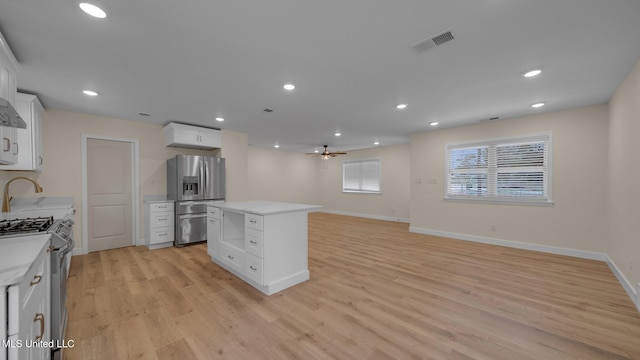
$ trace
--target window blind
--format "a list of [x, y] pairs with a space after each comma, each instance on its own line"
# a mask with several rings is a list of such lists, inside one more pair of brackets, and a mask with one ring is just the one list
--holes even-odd
[[380, 183], [381, 163], [380, 159], [368, 159], [364, 160], [357, 160], [343, 161], [343, 192], [355, 192], [376, 193], [380, 193]]
[[447, 182], [445, 198], [458, 199], [502, 201], [551, 202], [550, 189], [550, 135], [541, 135], [532, 137], [491, 140], [472, 143], [452, 145], [447, 146], [446, 156], [447, 172]]

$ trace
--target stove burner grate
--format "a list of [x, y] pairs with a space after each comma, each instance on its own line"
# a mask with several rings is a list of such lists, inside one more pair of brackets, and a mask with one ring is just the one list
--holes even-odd
[[0, 221], [0, 235], [6, 235], [28, 233], [45, 232], [50, 228], [54, 221], [52, 216], [50, 217], [43, 217], [19, 219], [5, 220]]

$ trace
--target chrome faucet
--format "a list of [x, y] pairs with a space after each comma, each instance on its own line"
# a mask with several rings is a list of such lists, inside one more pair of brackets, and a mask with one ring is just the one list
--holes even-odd
[[21, 179], [27, 180], [31, 181], [34, 185], [36, 194], [43, 191], [43, 189], [37, 181], [28, 177], [20, 176], [9, 179], [5, 184], [2, 208], [2, 212], [11, 212], [10, 206], [10, 202], [11, 198], [9, 196], [9, 187], [10, 183], [16, 180]]

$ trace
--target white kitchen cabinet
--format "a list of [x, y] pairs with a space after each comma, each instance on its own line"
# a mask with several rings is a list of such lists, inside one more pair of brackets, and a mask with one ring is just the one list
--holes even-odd
[[145, 244], [150, 250], [172, 246], [175, 237], [174, 202], [172, 201], [149, 201], [145, 203], [145, 227], [146, 237]]
[[219, 208], [212, 206], [207, 206], [207, 250], [209, 255], [213, 257], [219, 257], [221, 249], [221, 211]]
[[0, 97], [8, 100], [10, 104], [15, 105], [15, 98], [17, 90], [17, 81], [18, 63], [1, 32], [0, 34]]
[[50, 259], [48, 249], [48, 241], [40, 242], [41, 248], [36, 258], [18, 284], [9, 285], [6, 289], [7, 303], [5, 309], [7, 316], [7, 339], [6, 356], [6, 360], [20, 360], [25, 359], [36, 360], [51, 359], [51, 347], [45, 345], [51, 342], [50, 327]]
[[309, 279], [308, 263], [307, 210], [318, 207], [313, 205], [269, 202], [263, 201], [249, 201], [247, 202], [224, 202], [211, 206], [210, 214], [217, 213], [220, 218], [218, 225], [208, 228], [209, 245], [208, 252], [213, 261], [267, 295], [275, 293]]
[[169, 123], [164, 127], [165, 137], [165, 146], [207, 149], [221, 148], [221, 134], [220, 130], [189, 125], [176, 123]]
[[17, 163], [18, 159], [19, 151], [17, 136], [17, 128], [0, 126], [0, 164], [11, 165]]
[[[12, 152], [16, 156], [14, 164], [0, 166], [0, 170], [18, 170], [41, 171], [44, 163], [42, 141], [42, 120], [44, 109], [37, 97], [34, 95], [18, 93], [16, 95], [15, 108], [27, 125], [26, 129], [16, 128], [2, 128], [5, 129], [13, 129], [16, 136], [12, 144], [14, 148]], [[6, 141], [3, 138], [3, 147]]]

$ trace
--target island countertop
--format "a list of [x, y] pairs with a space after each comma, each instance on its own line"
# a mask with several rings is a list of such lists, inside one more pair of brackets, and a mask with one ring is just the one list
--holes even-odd
[[296, 203], [277, 202], [261, 200], [254, 200], [250, 201], [216, 201], [210, 205], [226, 210], [250, 213], [260, 215], [270, 215], [282, 213], [301, 211], [307, 211], [313, 209], [322, 208], [322, 206], [316, 205]]
[[50, 234], [37, 234], [39, 235], [19, 236], [0, 238], [0, 286], [8, 286], [20, 282], [42, 249], [49, 242]]

